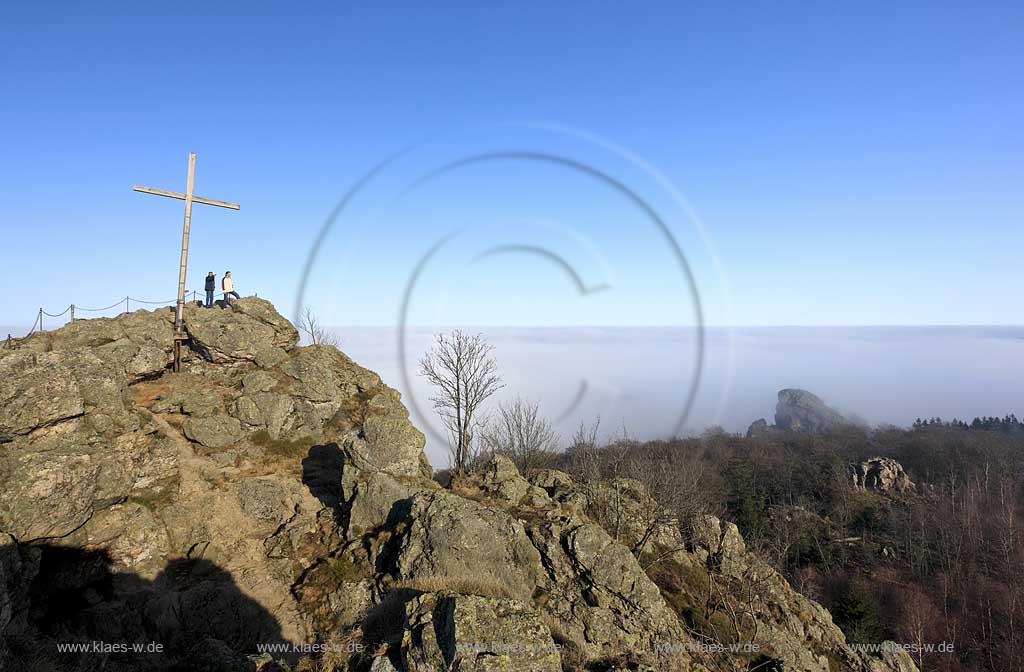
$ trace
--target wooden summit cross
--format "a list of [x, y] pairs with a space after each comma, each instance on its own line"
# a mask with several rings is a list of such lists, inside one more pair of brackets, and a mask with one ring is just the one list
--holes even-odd
[[193, 202], [237, 210], [241, 207], [237, 204], [199, 197], [193, 194], [194, 178], [196, 156], [195, 152], [189, 152], [186, 190], [185, 194], [137, 185], [133, 185], [133, 190], [137, 191], [181, 200], [185, 201], [184, 217], [175, 319], [175, 326], [173, 352], [174, 353], [173, 370], [176, 372], [180, 370], [180, 342], [185, 339], [183, 328], [183, 313], [191, 213]]

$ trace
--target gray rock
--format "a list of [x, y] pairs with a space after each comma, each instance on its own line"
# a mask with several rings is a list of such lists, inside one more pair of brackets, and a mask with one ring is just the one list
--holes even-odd
[[540, 488], [560, 507], [570, 514], [581, 515], [585, 513], [588, 505], [587, 497], [578, 490], [572, 478], [564, 472], [552, 469], [532, 469], [528, 475], [528, 482]]
[[286, 350], [280, 347], [266, 347], [258, 350], [255, 355], [254, 360], [258, 367], [269, 369], [277, 366], [288, 358], [288, 354]]
[[350, 538], [354, 538], [394, 520], [400, 514], [401, 504], [409, 502], [413, 496], [419, 493], [427, 493], [437, 489], [437, 485], [425, 479], [422, 483], [411, 483], [406, 479], [402, 480], [385, 472], [377, 471], [362, 471], [350, 463], [345, 465], [341, 481], [341, 500], [347, 503], [347, 533]]
[[237, 493], [242, 510], [247, 514], [260, 521], [266, 521], [279, 524], [285, 520], [291, 513], [285, 504], [285, 494], [281, 485], [274, 480], [250, 478], [241, 481], [237, 487]]
[[197, 416], [208, 416], [222, 411], [222, 399], [217, 387], [211, 386], [202, 377], [191, 374], [182, 373], [169, 376], [167, 383], [167, 391], [158, 396], [151, 407], [152, 411], [158, 413], [181, 413]]
[[242, 377], [242, 386], [246, 393], [252, 394], [271, 391], [278, 383], [277, 378], [266, 371], [258, 370], [247, 374]]
[[705, 515], [697, 518], [692, 525], [692, 539], [698, 556], [706, 561], [710, 568], [728, 576], [741, 576], [746, 566], [746, 551], [744, 542], [736, 525], [727, 521], [722, 521], [715, 516]]
[[[83, 415], [85, 411], [85, 400], [69, 365], [73, 363], [61, 353], [36, 354], [29, 352], [16, 352], [0, 360], [0, 432], [13, 435], [23, 435], [40, 428]], [[101, 366], [102, 362], [98, 358], [94, 358], [96, 366]]]
[[543, 489], [553, 496], [557, 493], [570, 491], [575, 489], [576, 485], [571, 476], [563, 471], [552, 469], [531, 469], [527, 475], [527, 479], [530, 483]]
[[770, 429], [768, 423], [764, 418], [760, 418], [749, 425], [746, 434], [747, 438], [762, 436], [769, 433]]
[[829, 407], [817, 396], [807, 391], [799, 389], [784, 389], [779, 391], [774, 423], [780, 429], [788, 431], [812, 433], [827, 433], [844, 426], [857, 424], [834, 409]]
[[406, 605], [406, 621], [402, 643], [402, 659], [407, 672], [435, 672], [439, 670], [459, 670], [465, 672], [561, 672], [561, 658], [549, 631], [536, 615], [515, 600], [442, 592], [421, 594]]
[[185, 327], [190, 340], [189, 345], [208, 361], [218, 363], [245, 361], [255, 362], [258, 355], [267, 364], [268, 352], [274, 347], [287, 352], [298, 343], [298, 332], [290, 323], [277, 313], [269, 302], [252, 296], [232, 302], [229, 309], [208, 309], [190, 305], [186, 307], [184, 317]]
[[391, 662], [387, 656], [380, 656], [373, 659], [368, 672], [400, 672]]
[[[384, 569], [401, 581], [427, 577], [458, 577], [503, 585], [510, 594], [527, 603], [536, 588], [544, 583], [544, 573], [540, 555], [528, 537], [523, 523], [501, 511], [458, 496], [445, 490], [429, 493], [417, 493], [410, 499], [402, 533], [397, 544], [395, 556]], [[389, 558], [381, 555], [377, 562], [388, 562]]]
[[885, 494], [901, 494], [915, 491], [916, 487], [904, 470], [899, 462], [891, 458], [875, 457], [859, 464], [850, 464], [846, 470], [854, 490], [873, 491]]
[[241, 425], [237, 419], [226, 415], [216, 415], [204, 417], [189, 417], [183, 424], [184, 435], [191, 440], [211, 448], [220, 448], [233, 444], [242, 437]]
[[481, 488], [486, 492], [514, 504], [525, 504], [536, 507], [550, 506], [550, 500], [546, 492], [541, 488], [532, 484], [522, 477], [514, 463], [508, 458], [502, 455], [494, 455], [483, 469], [481, 481]]

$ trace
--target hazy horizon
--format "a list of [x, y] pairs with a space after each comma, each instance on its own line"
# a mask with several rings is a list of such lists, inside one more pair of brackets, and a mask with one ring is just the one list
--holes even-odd
[[[970, 418], [986, 415], [1022, 414], [1024, 400], [1018, 383], [1024, 376], [1024, 326], [996, 326], [884, 327], [759, 327], [706, 329], [702, 377], [682, 434], [692, 435], [716, 425], [732, 432], [744, 432], [749, 424], [762, 416], [772, 423], [778, 389], [805, 388], [845, 413], [859, 416], [872, 425], [910, 426], [917, 417]], [[486, 328], [481, 329], [491, 344], [506, 386], [488, 407], [517, 394], [537, 401], [565, 441], [581, 422], [588, 423], [600, 415], [605, 436], [625, 429], [638, 439], [665, 438], [675, 434], [675, 424], [686, 403], [696, 352], [693, 328], [584, 327], [568, 328]], [[444, 466], [445, 452], [425, 381], [416, 376], [416, 362], [431, 344], [436, 328], [406, 328], [406, 356], [399, 357], [397, 328], [367, 327], [338, 331], [342, 350], [401, 392], [415, 424], [428, 433], [428, 454], [434, 467]], [[401, 376], [403, 358], [408, 382]]]
[[[709, 327], [704, 330], [705, 344], [701, 380], [681, 435], [696, 434], [716, 424], [731, 432], [742, 432], [757, 418], [773, 419], [777, 390], [789, 387], [805, 388], [844, 412], [860, 416], [870, 424], [910, 425], [918, 416], [969, 419], [983, 415], [1024, 414], [1024, 401], [1019, 382], [1024, 376], [1024, 325], [946, 325], [942, 326], [808, 326]], [[488, 407], [517, 394], [538, 402], [543, 414], [550, 418], [565, 441], [581, 422], [588, 423], [600, 415], [604, 436], [626, 430], [638, 439], [666, 438], [676, 433], [676, 423], [685, 408], [697, 356], [696, 330], [688, 327], [523, 327], [459, 326], [465, 330], [483, 332], [491, 344], [506, 386]], [[405, 357], [399, 355], [398, 327], [334, 327], [342, 351], [400, 391], [416, 425], [428, 435], [427, 451], [434, 467], [443, 467], [447, 456], [425, 382], [416, 373], [418, 360], [430, 346], [436, 333], [452, 327], [405, 327]], [[0, 327], [1, 332], [18, 334], [13, 327]]]

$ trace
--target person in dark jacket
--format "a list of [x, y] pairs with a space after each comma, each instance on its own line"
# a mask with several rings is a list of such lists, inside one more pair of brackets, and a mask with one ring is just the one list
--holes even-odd
[[206, 277], [205, 282], [206, 301], [205, 306], [209, 308], [213, 306], [215, 289], [216, 289], [216, 279], [214, 274], [211, 270]]

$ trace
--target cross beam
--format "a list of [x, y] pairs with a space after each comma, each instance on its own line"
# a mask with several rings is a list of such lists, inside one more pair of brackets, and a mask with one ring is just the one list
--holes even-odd
[[180, 371], [180, 343], [184, 339], [183, 326], [183, 315], [188, 249], [192, 203], [198, 203], [237, 210], [241, 207], [237, 204], [198, 197], [193, 194], [196, 154], [190, 151], [189, 156], [186, 189], [185, 194], [137, 185], [133, 185], [133, 190], [145, 193], [183, 200], [185, 201], [181, 254], [179, 272], [178, 289], [175, 318], [174, 353], [173, 371]]
[[[185, 201], [188, 195], [155, 188], [138, 185], [133, 185], [133, 190], [135, 191], [157, 195]], [[208, 199], [193, 195], [192, 202], [238, 210], [241, 207], [237, 204], [211, 199]]]

